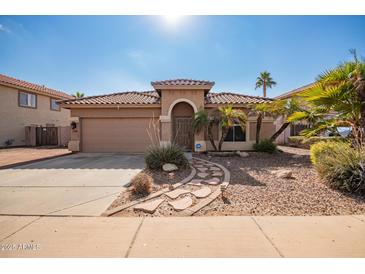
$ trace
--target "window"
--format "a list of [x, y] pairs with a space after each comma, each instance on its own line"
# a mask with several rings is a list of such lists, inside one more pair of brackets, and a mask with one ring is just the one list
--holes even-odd
[[233, 126], [235, 127], [230, 128], [226, 137], [224, 140], [226, 142], [245, 142], [246, 140], [246, 131], [244, 130], [242, 130], [241, 126], [237, 125]]
[[34, 94], [29, 93], [25, 92], [19, 92], [19, 106], [23, 107], [36, 108], [37, 106], [37, 96]]
[[58, 111], [60, 111], [60, 107], [57, 103], [57, 99], [50, 98], [50, 106], [51, 110]]

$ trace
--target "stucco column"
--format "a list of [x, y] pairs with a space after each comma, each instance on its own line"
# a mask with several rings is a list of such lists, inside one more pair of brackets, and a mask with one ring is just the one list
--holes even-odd
[[164, 116], [160, 116], [160, 122], [161, 136], [160, 145], [164, 145], [169, 144], [171, 143], [172, 129], [172, 125], [170, 117]]

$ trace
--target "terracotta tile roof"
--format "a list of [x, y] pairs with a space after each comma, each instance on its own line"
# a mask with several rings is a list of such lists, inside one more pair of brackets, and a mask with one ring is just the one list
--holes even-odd
[[74, 97], [64, 92], [63, 92], [48, 88], [44, 86], [32, 83], [17, 79], [1, 74], [0, 75], [0, 85], [10, 86], [14, 86], [20, 89], [24, 89], [29, 90], [53, 97], [55, 97], [61, 99], [70, 99], [74, 98]]
[[216, 83], [214, 82], [201, 80], [185, 79], [170, 79], [172, 80], [155, 81], [151, 82], [151, 85], [154, 86], [158, 85], [175, 86], [203, 86], [208, 85], [212, 86]]
[[206, 95], [205, 100], [205, 104], [248, 104], [263, 103], [268, 102], [273, 100], [274, 99], [255, 96], [251, 96], [242, 94], [227, 92], [223, 92], [219, 93], [211, 93]]
[[286, 99], [291, 97], [297, 94], [310, 88], [315, 84], [313, 83], [306, 85], [293, 90], [288, 92], [286, 92], [274, 98], [277, 99]]
[[147, 91], [143, 92], [131, 91], [129, 92], [122, 92], [110, 94], [94, 96], [85, 97], [77, 99], [69, 100], [65, 100], [60, 103], [67, 105], [110, 105], [114, 104], [119, 105], [119, 104], [123, 105], [144, 104], [148, 105], [153, 104], [160, 104], [160, 98], [156, 91]]

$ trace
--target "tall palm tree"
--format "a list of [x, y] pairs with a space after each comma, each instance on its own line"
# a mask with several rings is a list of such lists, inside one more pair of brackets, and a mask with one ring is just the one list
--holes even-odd
[[79, 98], [83, 98], [84, 97], [84, 93], [77, 91], [74, 95], [74, 97]]
[[[267, 97], [267, 91], [266, 93], [267, 88], [271, 88], [277, 84], [272, 78], [269, 72], [265, 71], [261, 72], [259, 77], [257, 77], [255, 89], [263, 87], [263, 97]], [[260, 106], [258, 108], [254, 108], [258, 116], [257, 118], [256, 129], [256, 142], [257, 144], [260, 140], [260, 136], [262, 121], [263, 117], [265, 113], [262, 110]]]
[[263, 97], [266, 97], [267, 95], [266, 90], [268, 89], [266, 88], [271, 88], [277, 84], [273, 79], [270, 74], [269, 72], [266, 71], [262, 72], [261, 72], [259, 77], [257, 77], [255, 89], [263, 87]]

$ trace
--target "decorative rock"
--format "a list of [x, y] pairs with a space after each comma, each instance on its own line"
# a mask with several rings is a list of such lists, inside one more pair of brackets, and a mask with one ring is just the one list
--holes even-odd
[[139, 210], [148, 213], [154, 213], [156, 209], [157, 209], [159, 205], [165, 201], [165, 199], [161, 198], [163, 199], [159, 199], [151, 201], [136, 205], [134, 208], [134, 210]]
[[294, 154], [293, 156], [292, 154], [292, 158], [297, 159], [297, 158], [301, 158], [303, 155]]
[[183, 210], [191, 206], [193, 202], [191, 198], [189, 197], [184, 197], [184, 198], [174, 201], [169, 202], [170, 205], [177, 211]]
[[221, 169], [217, 167], [210, 167], [210, 170], [213, 171], [220, 171]]
[[206, 178], [209, 174], [204, 172], [201, 172], [196, 175], [201, 178]]
[[205, 187], [203, 188], [202, 188], [191, 193], [196, 197], [199, 198], [204, 198], [208, 196], [212, 192], [210, 188], [209, 187]]
[[237, 151], [236, 154], [241, 157], [249, 157], [249, 153], [245, 152], [242, 151], [241, 153], [241, 151]]
[[191, 191], [184, 189], [178, 189], [174, 190], [170, 192], [165, 193], [165, 195], [172, 199], [174, 199], [178, 197], [183, 194], [189, 193]]
[[189, 185], [199, 186], [203, 184], [201, 184], [202, 180], [200, 179], [195, 179], [191, 180], [188, 184]]
[[205, 166], [201, 164], [194, 164], [194, 167], [197, 168], [202, 168]]
[[223, 176], [223, 172], [218, 171], [214, 171], [216, 172], [213, 172], [212, 176]]
[[283, 178], [285, 179], [292, 178], [292, 171], [290, 170], [276, 170], [278, 171], [274, 171], [271, 173], [275, 175], [279, 178]]
[[200, 167], [196, 169], [200, 170], [198, 171], [204, 172], [208, 170], [208, 168], [204, 167]]
[[165, 171], [168, 172], [174, 171], [179, 169], [178, 168], [175, 164], [167, 163], [165, 164], [164, 164], [162, 168], [164, 172]]
[[220, 179], [215, 177], [208, 180], [203, 181], [211, 185], [218, 185], [220, 183]]

